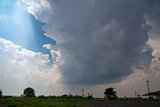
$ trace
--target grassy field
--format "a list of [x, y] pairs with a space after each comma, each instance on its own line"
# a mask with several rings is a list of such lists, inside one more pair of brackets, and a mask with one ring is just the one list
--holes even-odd
[[160, 100], [156, 100], [140, 99], [118, 99], [113, 101], [101, 99], [67, 99], [49, 98], [40, 98], [34, 97], [30, 98], [12, 97], [7, 97], [3, 98], [0, 98], [0, 107], [160, 107]]

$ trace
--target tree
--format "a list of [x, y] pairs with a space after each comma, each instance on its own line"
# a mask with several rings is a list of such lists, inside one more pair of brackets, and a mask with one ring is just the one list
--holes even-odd
[[29, 87], [25, 89], [23, 95], [25, 97], [35, 97], [35, 92], [33, 88]]
[[116, 91], [114, 91], [114, 88], [110, 87], [111, 88], [107, 88], [104, 93], [105, 97], [105, 98], [112, 99], [117, 99]]
[[0, 88], [0, 97], [2, 97], [2, 90]]

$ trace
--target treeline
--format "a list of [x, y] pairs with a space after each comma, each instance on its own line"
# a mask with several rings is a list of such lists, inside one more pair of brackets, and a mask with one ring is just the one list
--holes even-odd
[[[67, 99], [65, 100], [72, 99], [87, 99], [85, 100], [89, 99], [93, 99], [93, 96], [90, 95], [90, 96], [83, 97], [79, 95], [71, 95], [63, 94], [65, 95], [58, 96], [52, 95], [54, 96], [49, 95], [51, 96], [38, 95], [40, 96], [33, 96], [40, 99]], [[22, 96], [14, 96], [6, 95], [4, 96], [0, 96], [0, 98], [6, 98], [19, 97], [25, 97], [21, 95]]]
[[[68, 94], [70, 95], [65, 94], [60, 96], [53, 96], [55, 95], [51, 96], [46, 96], [42, 95], [36, 96], [35, 94], [35, 90], [33, 88], [29, 87], [25, 89], [24, 90], [24, 91], [22, 95], [19, 97], [36, 97], [41, 99], [45, 99], [49, 98], [54, 99], [93, 99], [93, 98], [92, 94], [87, 94], [89, 95], [85, 97], [83, 96], [78, 95], [74, 95]], [[5, 98], [16, 97], [14, 96], [3, 96], [2, 94], [2, 90], [0, 90], [0, 98]]]
[[85, 97], [78, 95], [74, 95], [76, 96], [69, 94], [70, 95], [65, 94], [64, 95], [58, 96], [47, 96], [41, 95], [36, 97], [38, 98], [42, 98], [43, 99], [47, 98], [56, 99], [93, 99], [93, 96], [91, 95]]

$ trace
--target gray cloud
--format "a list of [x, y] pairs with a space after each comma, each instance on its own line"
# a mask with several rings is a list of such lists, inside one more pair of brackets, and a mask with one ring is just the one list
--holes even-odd
[[95, 84], [112, 82], [118, 80], [122, 77], [126, 76], [132, 73], [133, 71], [132, 69], [133, 65], [139, 65], [140, 60], [144, 59], [143, 54], [143, 50], [147, 47], [146, 43], [148, 40], [148, 32], [152, 27], [146, 23], [145, 15], [149, 17], [153, 20], [158, 20], [156, 14], [159, 10], [158, 6], [159, 1], [155, 0], [113, 0], [84, 0], [86, 1], [78, 0], [59, 0], [57, 1], [49, 0], [51, 8], [51, 14], [48, 19], [47, 24], [43, 28], [46, 32], [46, 34], [57, 41], [59, 50], [63, 53], [62, 55], [64, 62], [60, 67], [62, 76], [65, 83], [76, 84]]

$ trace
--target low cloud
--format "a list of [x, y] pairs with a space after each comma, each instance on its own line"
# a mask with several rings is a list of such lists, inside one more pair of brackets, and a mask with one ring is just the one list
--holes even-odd
[[[159, 15], [155, 14], [159, 11], [158, 5], [160, 4], [159, 1], [145, 0], [117, 0], [113, 1], [109, 0], [99, 0], [101, 1], [93, 0], [77, 1], [73, 0], [41, 0], [41, 3], [36, 1], [33, 3], [27, 3], [29, 6], [29, 8], [34, 8], [34, 10], [29, 10], [38, 20], [47, 23], [43, 28], [46, 35], [56, 40], [57, 44], [57, 49], [61, 55], [62, 63], [58, 65], [61, 72], [61, 76], [62, 82], [70, 84], [100, 84], [111, 83], [119, 81], [123, 79], [133, 73], [135, 69], [147, 68], [151, 67], [152, 59], [148, 60], [144, 54], [144, 50], [151, 50], [152, 46], [147, 43], [151, 38], [149, 32], [153, 29], [153, 25], [147, 21], [158, 22]], [[49, 8], [43, 7], [42, 1], [44, 1], [48, 4]], [[150, 57], [152, 57], [152, 51], [150, 51]], [[44, 46], [49, 49], [49, 46]], [[38, 9], [36, 5], [40, 6]]]

